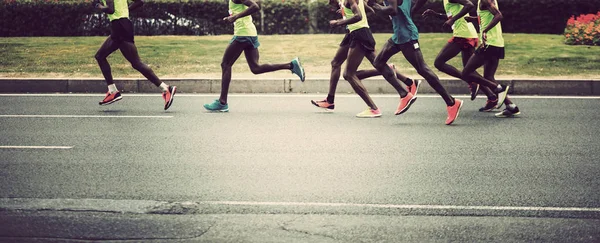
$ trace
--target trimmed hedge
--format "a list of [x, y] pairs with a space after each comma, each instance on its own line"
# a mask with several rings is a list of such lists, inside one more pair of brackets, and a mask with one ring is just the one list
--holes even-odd
[[[108, 35], [110, 31], [106, 16], [93, 9], [90, 0], [0, 0], [0, 36], [75, 36]], [[138, 35], [209, 35], [232, 34], [233, 29], [231, 25], [222, 21], [223, 17], [227, 15], [228, 6], [226, 0], [164, 0], [160, 1], [147, 1], [143, 8], [130, 14]], [[504, 32], [515, 33], [539, 33], [560, 34], [564, 33], [567, 20], [573, 15], [599, 12], [600, 8], [600, 0], [498, 0], [500, 9], [505, 17], [502, 24]], [[330, 19], [340, 18], [325, 0], [261, 0], [261, 12], [253, 14], [254, 21], [261, 34], [342, 33], [344, 28], [331, 29], [328, 23]], [[415, 21], [421, 32], [449, 32], [450, 30], [442, 28], [442, 21], [434, 18], [424, 20], [419, 16], [415, 16]], [[387, 16], [370, 16], [370, 25], [373, 32], [391, 32], [391, 24]], [[442, 0], [430, 0], [422, 10], [429, 8], [443, 12]]]

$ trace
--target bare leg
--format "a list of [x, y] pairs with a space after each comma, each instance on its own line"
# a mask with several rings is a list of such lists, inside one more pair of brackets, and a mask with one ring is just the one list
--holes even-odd
[[348, 55], [349, 45], [345, 45], [339, 47], [332, 61], [331, 60], [331, 65], [332, 69], [331, 69], [329, 89], [327, 99], [328, 102], [333, 103], [335, 95], [338, 82], [340, 77], [342, 64], [345, 62]]
[[250, 46], [247, 44], [241, 43], [234, 41], [230, 44], [229, 44], [224, 53], [223, 58], [221, 63], [222, 73], [221, 92], [219, 100], [222, 104], [227, 104], [228, 91], [231, 80], [231, 67], [237, 60], [246, 47]]
[[[489, 59], [484, 66], [484, 78], [485, 78], [494, 82], [497, 83], [495, 79], [495, 74], [499, 65], [499, 59]], [[504, 104], [508, 106], [509, 105], [514, 103], [507, 96], [505, 99]]]
[[114, 84], [113, 75], [112, 77], [111, 69], [110, 65], [107, 60], [107, 57], [115, 51], [119, 49], [119, 44], [113, 41], [110, 36], [109, 36], [102, 45], [95, 55], [95, 57], [107, 84], [108, 85]]
[[138, 54], [137, 48], [134, 43], [124, 41], [120, 44], [119, 48], [124, 57], [131, 63], [132, 67], [138, 71], [150, 81], [158, 87], [162, 83], [159, 79], [155, 74], [152, 69], [142, 62], [141, 62], [140, 58]]
[[485, 58], [483, 56], [474, 54], [470, 58], [462, 72], [462, 76], [469, 80], [469, 81], [474, 80], [472, 81], [489, 88], [489, 89], [493, 91], [497, 89], [497, 83], [496, 83], [492, 81], [475, 74], [477, 69], [485, 64], [486, 62]]
[[392, 45], [389, 41], [384, 44], [382, 49], [372, 62], [373, 65], [384, 77], [397, 91], [401, 97], [405, 97], [408, 93], [406, 87], [402, 87], [398, 81], [394, 71], [387, 65], [387, 61], [395, 54], [399, 52], [393, 49]]
[[276, 71], [279, 70], [291, 70], [291, 63], [279, 64], [259, 64], [259, 53], [258, 49], [254, 48], [246, 48], [244, 51], [245, 56], [251, 71], [254, 74], [259, 74]]
[[448, 107], [454, 105], [454, 98], [450, 95], [449, 95], [445, 89], [441, 84], [437, 75], [425, 64], [420, 48], [415, 49], [412, 45], [406, 45], [402, 52], [407, 61], [414, 67], [421, 76], [425, 78], [431, 87], [442, 97]]
[[365, 54], [364, 50], [359, 47], [354, 48], [350, 48], [348, 54], [346, 69], [344, 73], [344, 79], [348, 81], [354, 90], [363, 100], [371, 109], [375, 110], [379, 109], [377, 107], [369, 95], [366, 89], [356, 75], [357, 70], [361, 63], [363, 58], [364, 58]]

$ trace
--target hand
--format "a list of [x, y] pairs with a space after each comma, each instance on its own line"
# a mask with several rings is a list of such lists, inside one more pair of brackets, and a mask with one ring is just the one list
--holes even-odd
[[424, 19], [427, 19], [427, 17], [437, 15], [438, 13], [430, 9], [425, 10], [422, 14], [422, 17], [424, 17]]
[[464, 19], [468, 22], [477, 23], [478, 21], [478, 17], [470, 16], [466, 16]]
[[482, 43], [485, 47], [487, 40], [487, 32], [482, 32]]
[[338, 20], [330, 20], [329, 23], [331, 27], [337, 27], [339, 22]]
[[453, 25], [455, 21], [454, 22], [453, 18], [451, 18], [447, 20], [443, 25], [444, 26], [451, 26], [449, 27], [453, 26]]
[[228, 17], [224, 17], [223, 20], [228, 22], [231, 23], [235, 22], [236, 20], [235, 16], [226, 16]]

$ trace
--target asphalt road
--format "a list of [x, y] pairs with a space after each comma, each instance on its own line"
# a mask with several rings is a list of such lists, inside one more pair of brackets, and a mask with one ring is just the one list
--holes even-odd
[[[157, 95], [125, 95], [124, 99], [113, 105], [101, 107], [96, 104], [103, 97], [90, 95], [64, 95], [50, 96], [0, 95], [0, 200], [0, 206], [18, 203], [36, 209], [47, 203], [46, 211], [61, 208], [61, 202], [79, 203], [93, 198], [95, 206], [117, 202], [124, 208], [156, 201], [161, 205], [143, 212], [152, 214], [171, 213], [221, 215], [253, 215], [257, 218], [281, 215], [329, 215], [337, 217], [318, 220], [353, 223], [355, 219], [339, 218], [359, 214], [367, 230], [384, 223], [368, 217], [387, 217], [387, 221], [426, 220], [430, 228], [395, 225], [407, 238], [390, 233], [394, 238], [379, 239], [375, 237], [351, 238], [359, 241], [418, 241], [429, 239], [436, 241], [495, 241], [502, 239], [525, 241], [540, 239], [592, 242], [600, 240], [600, 126], [599, 97], [514, 97], [523, 114], [520, 118], [502, 119], [476, 111], [486, 100], [469, 101], [467, 97], [459, 119], [451, 126], [444, 125], [446, 110], [441, 97], [422, 95], [408, 112], [399, 116], [392, 115], [399, 99], [389, 95], [373, 97], [385, 115], [375, 119], [360, 119], [353, 116], [366, 107], [356, 95], [339, 95], [336, 99], [336, 112], [323, 112], [310, 104], [310, 99], [324, 98], [321, 94], [293, 95], [232, 95], [229, 100], [230, 113], [207, 113], [201, 106], [215, 99], [217, 95], [178, 95], [170, 111], [162, 111], [162, 99]], [[567, 226], [574, 238], [545, 238], [534, 232], [528, 237], [484, 237], [496, 233], [494, 226], [509, 224], [502, 229], [515, 229], [509, 235], [524, 229], [514, 226], [521, 224], [535, 229], [527, 220], [562, 220], [554, 226], [547, 221], [539, 227], [546, 233]], [[463, 224], [453, 238], [427, 238], [423, 231]], [[479, 221], [484, 236], [471, 238], [464, 234], [467, 223]], [[0, 223], [21, 217], [10, 211], [0, 214]], [[19, 148], [11, 146], [65, 146], [54, 148]], [[351, 233], [340, 230], [339, 234], [351, 237]], [[0, 231], [0, 239], [11, 235]], [[310, 238], [296, 240], [311, 242]]]

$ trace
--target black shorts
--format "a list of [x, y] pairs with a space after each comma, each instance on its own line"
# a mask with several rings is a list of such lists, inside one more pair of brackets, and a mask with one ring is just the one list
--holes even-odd
[[134, 43], [134, 30], [132, 22], [127, 18], [120, 18], [122, 19], [118, 19], [111, 21], [111, 34], [110, 36], [113, 41], [118, 42], [122, 42], [124, 41]]
[[372, 34], [369, 28], [361, 28], [346, 34], [344, 38], [340, 44], [340, 46], [344, 46], [349, 45], [351, 49], [359, 46], [364, 50], [368, 52], [372, 52], [375, 51], [375, 47], [376, 43]]
[[480, 45], [475, 52], [475, 56], [476, 55], [484, 56], [484, 58], [489, 59], [504, 59], [505, 55], [505, 52], [504, 47], [499, 47], [488, 45]]
[[388, 43], [387, 44], [392, 47], [390, 48], [394, 53], [403, 52], [408, 49], [416, 50], [420, 50], [420, 46], [418, 40], [412, 40], [408, 42], [400, 44], [396, 44], [391, 38], [387, 40]]

